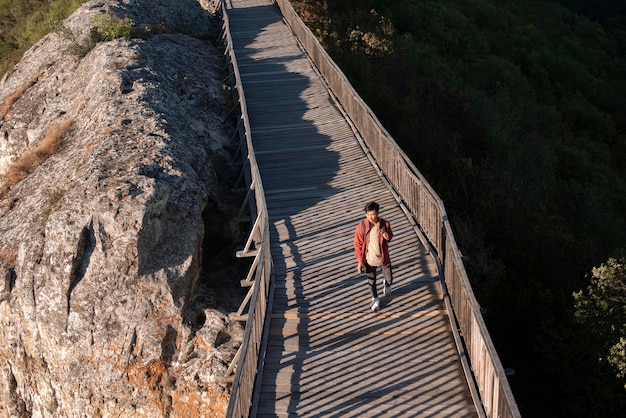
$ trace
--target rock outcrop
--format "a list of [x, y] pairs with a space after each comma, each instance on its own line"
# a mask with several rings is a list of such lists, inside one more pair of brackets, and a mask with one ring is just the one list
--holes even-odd
[[[230, 388], [220, 381], [242, 338], [242, 325], [231, 321], [215, 297], [219, 264], [206, 261], [220, 252], [220, 239], [238, 233], [228, 220], [221, 175], [227, 171], [229, 133], [226, 121], [226, 99], [220, 81], [222, 55], [211, 41], [216, 26], [213, 2], [189, 0], [88, 1], [63, 23], [63, 27], [38, 42], [0, 82], [0, 172], [3, 180], [0, 212], [0, 416], [65, 417], [95, 417], [224, 416]], [[109, 40], [95, 30], [96, 16], [112, 17], [113, 24], [132, 24], [132, 37]]]

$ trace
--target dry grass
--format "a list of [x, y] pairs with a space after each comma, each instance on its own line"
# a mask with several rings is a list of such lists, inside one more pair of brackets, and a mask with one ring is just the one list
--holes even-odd
[[3, 120], [7, 121], [9, 118], [9, 111], [13, 105], [24, 93], [27, 90], [38, 82], [39, 78], [42, 74], [41, 72], [28, 82], [19, 87], [15, 92], [5, 98], [4, 101], [0, 107], [0, 116]]
[[19, 89], [10, 95], [6, 97], [3, 103], [0, 107], [0, 115], [6, 122], [8, 119], [8, 113], [13, 104], [21, 97], [26, 90], [31, 86], [27, 83], [22, 85]]
[[14, 163], [8, 168], [5, 180], [5, 184], [9, 189], [33, 172], [38, 167], [48, 158], [60, 148], [63, 138], [75, 121], [71, 118], [65, 119], [65, 121], [51, 125], [42, 141], [33, 149], [26, 152]]

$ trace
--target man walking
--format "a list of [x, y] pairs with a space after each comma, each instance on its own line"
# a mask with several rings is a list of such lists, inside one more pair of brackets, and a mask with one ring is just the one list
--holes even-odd
[[358, 273], [366, 273], [369, 288], [372, 299], [371, 310], [377, 312], [380, 308], [380, 301], [378, 297], [376, 282], [376, 273], [378, 268], [381, 267], [383, 276], [383, 293], [386, 297], [391, 294], [391, 287], [393, 280], [390, 258], [388, 248], [388, 242], [390, 242], [393, 236], [390, 223], [379, 217], [379, 205], [372, 201], [365, 206], [365, 211], [366, 219], [360, 222], [356, 228], [354, 238], [354, 247]]

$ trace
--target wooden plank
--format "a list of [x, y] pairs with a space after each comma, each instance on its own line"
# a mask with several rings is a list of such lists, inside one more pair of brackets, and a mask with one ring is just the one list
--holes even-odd
[[270, 407], [260, 407], [256, 417], [291, 417], [311, 416], [344, 417], [413, 417], [421, 416], [438, 417], [476, 417], [477, 415], [474, 409], [466, 404], [438, 404], [434, 405], [430, 404], [415, 405], [411, 404], [401, 405], [392, 405], [385, 403], [374, 396], [368, 401], [357, 398], [350, 398], [330, 403], [321, 401], [312, 406], [304, 403], [293, 401], [289, 404], [289, 407], [277, 408], [278, 405], [284, 405], [284, 401]]
[[[413, 364], [401, 371], [385, 371], [372, 365], [369, 367], [363, 363], [351, 365], [350, 367], [336, 368], [329, 370], [315, 369], [313, 372], [293, 369], [267, 370], [263, 375], [262, 385], [268, 388], [273, 388], [277, 391], [283, 392], [292, 391], [296, 392], [319, 391], [331, 391], [335, 393], [353, 390], [356, 382], [361, 386], [392, 393], [399, 390], [416, 391], [442, 393], [463, 387], [462, 383], [465, 379], [457, 362], [431, 362]], [[457, 389], [464, 393], [468, 392]]]
[[[350, 349], [350, 347], [341, 347], [341, 351], [333, 350], [307, 350], [303, 349], [299, 351], [280, 351], [276, 350], [267, 354], [265, 367], [269, 370], [277, 370], [287, 368], [309, 373], [313, 370], [324, 369], [354, 365], [377, 364], [372, 361], [377, 361], [381, 351], [378, 347], [359, 349]], [[386, 361], [391, 362], [401, 361], [410, 368], [419, 363], [448, 361], [453, 362], [459, 360], [453, 349], [454, 345], [453, 341], [441, 338], [432, 343], [427, 355], [413, 351], [395, 351], [392, 347], [386, 355]], [[429, 344], [423, 339], [420, 344]], [[323, 356], [324, 362], [318, 361]], [[420, 350], [427, 347], [420, 346]]]

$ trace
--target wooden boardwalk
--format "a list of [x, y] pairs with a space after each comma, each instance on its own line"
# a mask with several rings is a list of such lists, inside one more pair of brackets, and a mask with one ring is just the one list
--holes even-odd
[[[247, 102], [254, 147], [266, 194], [271, 233], [271, 243], [275, 272], [275, 286], [270, 327], [262, 377], [257, 383], [257, 395], [251, 416], [264, 417], [310, 416], [325, 417], [416, 417], [477, 417], [451, 330], [435, 263], [422, 246], [409, 221], [367, 157], [350, 126], [277, 10], [268, 0], [233, 0], [226, 3], [232, 36]], [[394, 238], [390, 245], [394, 276], [393, 295], [381, 299], [383, 308], [376, 314], [369, 310], [370, 300], [365, 278], [357, 274], [352, 244], [356, 224], [364, 218], [364, 204], [375, 199], [381, 206], [381, 216], [391, 222]]]

